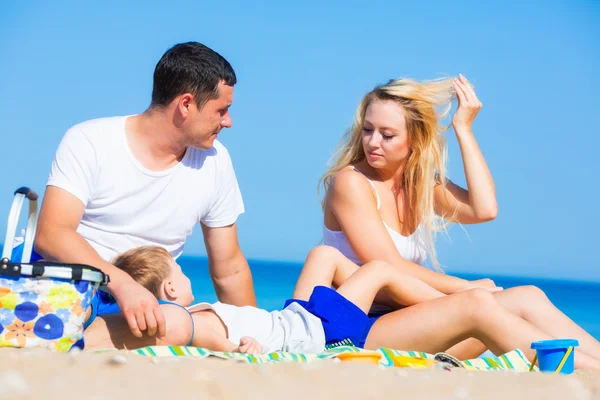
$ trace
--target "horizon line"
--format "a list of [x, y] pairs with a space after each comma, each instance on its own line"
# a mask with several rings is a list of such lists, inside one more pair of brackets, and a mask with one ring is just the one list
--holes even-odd
[[[456, 271], [451, 268], [445, 272], [448, 274], [477, 277], [477, 278], [486, 277], [509, 279], [533, 279], [551, 282], [567, 282], [593, 284], [600, 284], [600, 278], [596, 279], [591, 278], [589, 279], [581, 279], [554, 277], [550, 277], [531, 275], [512, 275], [493, 272], [489, 274], [485, 274], [474, 272], [470, 272]], [[246, 258], [249, 264], [252, 262], [257, 262], [277, 264], [288, 264], [296, 266], [296, 265], [301, 266], [304, 261], [279, 260], [254, 258]], [[197, 259], [208, 260], [206, 255], [182, 255], [178, 259], [185, 258], [193, 258]]]

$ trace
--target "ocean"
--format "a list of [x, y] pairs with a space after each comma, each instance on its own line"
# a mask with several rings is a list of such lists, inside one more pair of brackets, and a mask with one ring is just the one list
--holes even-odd
[[[523, 285], [535, 285], [542, 289], [553, 303], [573, 320], [600, 341], [600, 283], [588, 282], [554, 280], [534, 278], [498, 276], [490, 276], [460, 274], [459, 277], [472, 280], [486, 277], [494, 280], [498, 286], [506, 288]], [[280, 309], [286, 300], [291, 297], [297, 279], [303, 263], [249, 260], [250, 267], [252, 272], [258, 307], [270, 310]], [[191, 279], [194, 295], [196, 302], [204, 301], [213, 302], [217, 300], [208, 272], [208, 263], [206, 258], [183, 256], [177, 259], [185, 274]]]

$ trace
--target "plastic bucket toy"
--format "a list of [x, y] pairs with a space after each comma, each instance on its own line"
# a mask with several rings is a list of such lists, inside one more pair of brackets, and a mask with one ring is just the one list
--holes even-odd
[[574, 339], [554, 339], [535, 342], [531, 344], [531, 348], [536, 350], [536, 355], [532, 363], [532, 368], [537, 359], [540, 371], [545, 372], [550, 372], [566, 374], [571, 374], [574, 370], [574, 347], [579, 345], [578, 341]]

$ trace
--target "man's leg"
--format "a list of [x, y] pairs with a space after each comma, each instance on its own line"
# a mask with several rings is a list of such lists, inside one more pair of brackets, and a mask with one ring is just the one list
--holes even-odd
[[171, 305], [163, 304], [160, 307], [164, 314], [167, 327], [167, 334], [164, 339], [160, 340], [155, 336], [150, 337], [144, 336], [141, 338], [135, 337], [131, 332], [123, 314], [107, 314], [98, 316], [88, 328], [84, 331], [85, 350], [92, 350], [109, 348], [124, 349], [133, 349], [147, 346], [158, 345], [187, 345], [190, 341], [192, 337], [192, 320], [189, 313], [183, 308], [177, 305]]

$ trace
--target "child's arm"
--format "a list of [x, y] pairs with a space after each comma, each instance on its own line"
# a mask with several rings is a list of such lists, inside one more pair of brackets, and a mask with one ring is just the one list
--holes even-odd
[[192, 346], [206, 348], [214, 351], [231, 352], [237, 352], [249, 354], [262, 354], [262, 345], [252, 337], [241, 337], [239, 345], [236, 345], [218, 332], [208, 323], [201, 313], [193, 313], [192, 315], [194, 326], [194, 336], [192, 340]]
[[194, 336], [192, 339], [192, 346], [206, 348], [214, 351], [231, 352], [238, 350], [238, 346], [216, 331], [205, 319], [200, 313], [193, 313], [192, 317], [194, 325]]
[[240, 340], [240, 346], [234, 351], [247, 354], [262, 354], [263, 351], [262, 346], [257, 340], [251, 337], [242, 337]]

